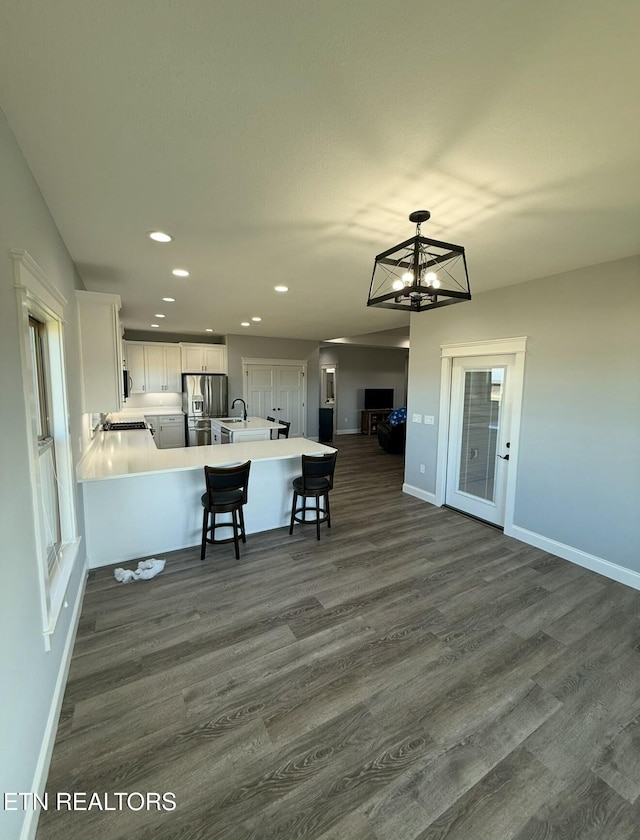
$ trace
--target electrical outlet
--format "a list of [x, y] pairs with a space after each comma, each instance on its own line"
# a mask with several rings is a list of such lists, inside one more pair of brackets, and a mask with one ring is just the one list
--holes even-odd
[[412, 417], [414, 423], [421, 423], [422, 421], [422, 416], [423, 415], [414, 413]]
[[420, 464], [420, 473], [424, 474], [425, 472], [425, 466], [424, 464]]
[[434, 425], [434, 420], [435, 420], [434, 416], [430, 415], [425, 415], [424, 418], [424, 423], [430, 425]]

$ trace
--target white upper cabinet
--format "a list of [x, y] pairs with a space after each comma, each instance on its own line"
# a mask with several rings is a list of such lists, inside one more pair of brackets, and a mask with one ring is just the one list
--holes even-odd
[[123, 362], [121, 333], [119, 315], [121, 300], [119, 295], [83, 291], [77, 290], [76, 294], [80, 331], [80, 347], [82, 378], [82, 413], [96, 413], [118, 411], [122, 408], [123, 394]]
[[129, 374], [130, 393], [158, 393], [164, 391], [178, 393], [182, 391], [181, 378], [181, 357], [179, 344], [171, 344], [135, 342], [126, 342], [126, 351], [127, 367]]
[[227, 350], [226, 345], [216, 344], [191, 344], [181, 343], [182, 361], [182, 372], [187, 373], [196, 373], [200, 372], [227, 374]]

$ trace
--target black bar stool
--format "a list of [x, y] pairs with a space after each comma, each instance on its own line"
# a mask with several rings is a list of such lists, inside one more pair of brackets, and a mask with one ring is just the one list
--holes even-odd
[[[266, 419], [267, 421], [275, 423], [276, 422], [275, 417], [267, 416]], [[274, 429], [270, 430], [270, 439], [273, 439], [273, 430]]]
[[[318, 456], [302, 455], [302, 475], [293, 480], [293, 498], [289, 534], [293, 533], [294, 523], [316, 525], [317, 540], [320, 540], [320, 523], [326, 521], [329, 529], [331, 525], [331, 520], [329, 498], [329, 493], [333, 487], [333, 479], [337, 456], [337, 452]], [[315, 498], [315, 505], [307, 505], [306, 498]], [[298, 497], [303, 497], [303, 506], [297, 507]], [[307, 519], [307, 511], [311, 511], [315, 514], [313, 518]], [[320, 499], [324, 499], [324, 509], [320, 503]]]
[[[239, 538], [246, 544], [246, 538], [243, 511], [243, 506], [247, 501], [247, 492], [251, 460], [238, 465], [227, 467], [204, 467], [206, 491], [201, 498], [203, 509], [203, 520], [201, 550], [201, 561], [205, 558], [207, 543], [218, 544], [234, 542], [236, 559], [239, 559]], [[233, 528], [233, 537], [215, 540], [215, 529], [220, 527]], [[231, 522], [216, 522], [216, 514], [231, 513]]]
[[277, 421], [286, 428], [282, 429], [278, 429], [278, 438], [289, 438], [289, 433], [291, 422], [283, 420]]

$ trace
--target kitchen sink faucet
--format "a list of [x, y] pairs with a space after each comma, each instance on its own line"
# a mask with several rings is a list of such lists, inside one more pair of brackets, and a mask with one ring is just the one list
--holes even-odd
[[239, 398], [235, 398], [237, 399], [234, 399], [231, 406], [232, 411], [234, 407], [237, 402], [243, 403], [242, 404], [243, 408], [242, 415], [244, 421], [248, 420], [247, 419], [247, 410], [246, 403], [243, 399]]

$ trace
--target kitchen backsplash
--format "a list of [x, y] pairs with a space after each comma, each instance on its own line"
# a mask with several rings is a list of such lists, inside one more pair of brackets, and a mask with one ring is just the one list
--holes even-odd
[[182, 408], [182, 393], [160, 392], [157, 393], [133, 394], [128, 397], [124, 404], [124, 408], [140, 408], [144, 409], [153, 406], [161, 406]]

